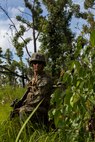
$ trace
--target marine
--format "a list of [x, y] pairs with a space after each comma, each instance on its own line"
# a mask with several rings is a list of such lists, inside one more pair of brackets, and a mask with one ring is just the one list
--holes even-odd
[[19, 118], [22, 119], [25, 115], [29, 115], [40, 102], [42, 101], [42, 102], [36, 112], [33, 116], [31, 120], [34, 122], [39, 123], [41, 123], [45, 125], [48, 125], [48, 112], [50, 104], [50, 97], [52, 93], [53, 87], [53, 82], [51, 77], [45, 73], [44, 68], [46, 66], [46, 62], [45, 57], [43, 54], [39, 53], [34, 53], [30, 59], [30, 64], [33, 68], [33, 76], [29, 83], [28, 83], [26, 92], [22, 98], [16, 103], [12, 103], [14, 104], [10, 105], [14, 107], [14, 109], [11, 114], [11, 118], [18, 114]]

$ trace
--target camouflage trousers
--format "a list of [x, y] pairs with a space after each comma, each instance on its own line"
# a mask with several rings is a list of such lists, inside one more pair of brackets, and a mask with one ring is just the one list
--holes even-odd
[[[38, 109], [33, 115], [30, 120], [33, 124], [34, 123], [42, 125], [48, 126], [48, 110], [47, 112], [44, 108], [40, 107]], [[32, 107], [27, 106], [23, 106], [19, 108], [19, 117], [21, 121], [25, 121], [26, 118], [33, 112], [34, 108]]]

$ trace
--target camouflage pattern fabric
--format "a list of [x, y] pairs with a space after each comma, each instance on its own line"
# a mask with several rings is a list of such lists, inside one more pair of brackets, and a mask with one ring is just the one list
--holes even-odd
[[40, 76], [39, 74], [36, 81], [35, 78], [31, 78], [33, 79], [29, 82], [28, 87], [29, 91], [30, 90], [27, 95], [26, 99], [24, 100], [22, 105], [19, 109], [19, 111], [20, 115], [26, 112], [27, 113], [28, 111], [28, 113], [32, 111], [33, 111], [33, 110], [44, 97], [44, 100], [40, 106], [37, 111], [41, 114], [47, 115], [50, 102], [50, 96], [52, 92], [53, 84], [52, 80], [49, 76], [44, 73], [43, 72]]

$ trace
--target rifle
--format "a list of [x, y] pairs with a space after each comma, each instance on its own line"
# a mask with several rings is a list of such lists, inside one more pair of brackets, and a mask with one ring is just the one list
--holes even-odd
[[23, 101], [26, 99], [27, 95], [30, 90], [30, 88], [27, 89], [27, 90], [20, 100], [18, 102], [18, 99], [13, 100], [13, 101], [10, 106], [11, 107], [14, 109], [10, 112], [10, 119], [14, 117], [16, 113], [17, 115], [18, 113], [19, 108], [23, 105]]

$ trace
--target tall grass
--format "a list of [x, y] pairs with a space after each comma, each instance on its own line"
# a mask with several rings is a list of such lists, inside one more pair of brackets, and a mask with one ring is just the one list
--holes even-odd
[[29, 123], [29, 126], [28, 124], [26, 128], [25, 126], [23, 130], [21, 134], [20, 132], [19, 138], [18, 136], [17, 138], [18, 134], [23, 126], [19, 121], [20, 120], [14, 119], [16, 120], [10, 121], [8, 120], [0, 124], [0, 142], [18, 142], [16, 141], [21, 142], [62, 142], [60, 138], [59, 137], [59, 133], [57, 132], [48, 132], [42, 127], [41, 129], [38, 125], [38, 128], [36, 125], [36, 127], [31, 123]]
[[24, 93], [26, 89], [20, 88], [13, 88], [9, 86], [4, 87], [0, 88], [0, 142], [62, 142], [59, 140], [59, 136], [58, 132], [52, 132], [54, 131], [49, 132], [48, 133], [44, 127], [42, 127], [38, 126], [29, 121], [30, 118], [35, 112], [37, 108], [34, 111], [25, 122], [24, 124], [18, 119], [20, 118], [15, 118], [12, 120], [11, 121], [9, 117], [11, 109], [10, 104], [15, 98], [20, 98]]
[[18, 99], [24, 94], [25, 90], [24, 88], [16, 88], [8, 86], [4, 87], [0, 87], [0, 122], [6, 120], [8, 118], [9, 114], [9, 113], [11, 109], [10, 105], [12, 101], [16, 98], [18, 98]]
[[42, 102], [44, 100], [42, 100], [33, 111], [26, 120], [20, 130], [18, 134], [15, 142], [18, 142], [19, 140], [19, 138], [23, 130], [30, 119], [36, 111]]

